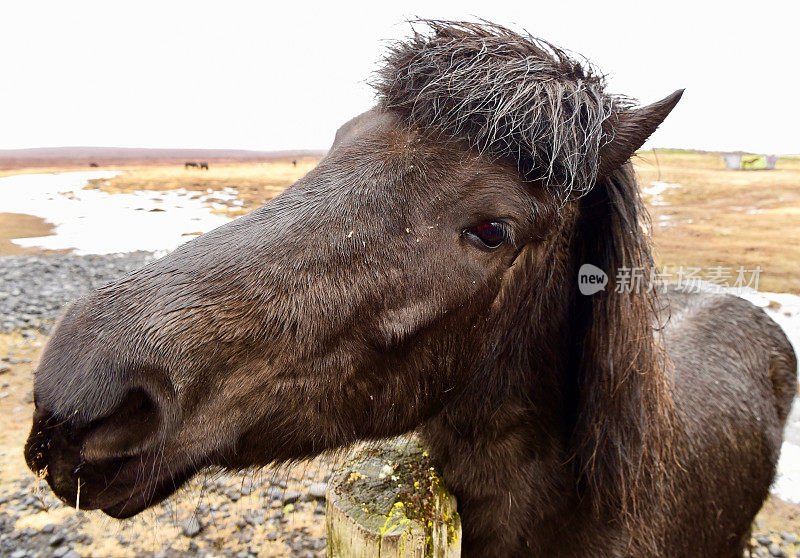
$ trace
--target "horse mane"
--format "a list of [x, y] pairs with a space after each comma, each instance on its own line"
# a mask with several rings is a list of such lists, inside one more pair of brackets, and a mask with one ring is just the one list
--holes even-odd
[[600, 147], [609, 139], [601, 126], [613, 112], [632, 105], [627, 98], [606, 94], [604, 78], [586, 61], [580, 61], [548, 42], [491, 23], [455, 22], [420, 20], [431, 31], [427, 33], [414, 32], [410, 39], [393, 44], [373, 84], [378, 93], [381, 108], [399, 113], [410, 125], [441, 130], [453, 139], [465, 139], [483, 154], [516, 162], [521, 174], [529, 180], [539, 180], [563, 192], [565, 200], [573, 192], [584, 194], [596, 179]]
[[[619, 512], [633, 544], [644, 545], [639, 555], [650, 555], [657, 535], [646, 530], [657, 527], [647, 520], [648, 515], [669, 501], [664, 474], [674, 459], [674, 430], [671, 385], [667, 371], [668, 362], [660, 338], [663, 309], [657, 286], [652, 283], [656, 269], [651, 250], [648, 213], [642, 201], [631, 164], [627, 162], [595, 185], [579, 202], [578, 222], [573, 233], [573, 257], [576, 264], [591, 263], [608, 273], [609, 283], [605, 290], [591, 296], [577, 295], [570, 320], [574, 325], [574, 345], [577, 397], [577, 413], [573, 436], [573, 448], [578, 477], [595, 502]], [[631, 277], [628, 286], [615, 285], [617, 277]]]

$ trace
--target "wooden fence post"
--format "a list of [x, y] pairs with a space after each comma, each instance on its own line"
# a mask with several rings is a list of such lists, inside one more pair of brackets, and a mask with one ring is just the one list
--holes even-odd
[[461, 551], [461, 523], [456, 507], [456, 501], [443, 484], [424, 449], [414, 437], [403, 437], [361, 450], [333, 475], [328, 487], [326, 516], [327, 532], [327, 556], [331, 558], [459, 558]]

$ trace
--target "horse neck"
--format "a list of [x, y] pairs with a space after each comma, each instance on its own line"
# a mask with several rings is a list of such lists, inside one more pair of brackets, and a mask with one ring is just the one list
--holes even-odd
[[[574, 380], [569, 379], [571, 366], [569, 310], [572, 304], [570, 289], [562, 288], [572, 271], [570, 265], [562, 265], [562, 277], [551, 276], [551, 288], [542, 289], [542, 282], [529, 282], [508, 300], [510, 330], [505, 331], [499, 349], [482, 363], [477, 381], [472, 382], [462, 395], [451, 400], [442, 412], [424, 426], [422, 433], [440, 467], [445, 481], [458, 498], [459, 509], [476, 519], [470, 524], [485, 529], [500, 525], [505, 531], [493, 537], [481, 535], [479, 540], [496, 542], [530, 540], [531, 532], [538, 524], [547, 536], [535, 536], [540, 542], [555, 535], [553, 525], [566, 525], [578, 505], [574, 473], [569, 464], [569, 443], [574, 411]], [[485, 548], [486, 554], [494, 554], [493, 548]], [[531, 520], [531, 510], [535, 510], [536, 520]], [[479, 518], [489, 510], [484, 522]]]

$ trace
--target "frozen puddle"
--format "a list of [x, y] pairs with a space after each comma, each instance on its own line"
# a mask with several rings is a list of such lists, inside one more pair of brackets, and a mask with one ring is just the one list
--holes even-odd
[[[671, 183], [659, 181], [652, 181], [649, 186], [641, 189], [642, 195], [647, 204], [652, 207], [659, 206], [666, 206], [670, 204], [662, 199], [665, 191], [672, 189], [682, 187], [677, 183]], [[673, 216], [669, 214], [660, 214], [658, 218], [657, 224], [662, 227], [668, 227], [674, 225], [673, 220]]]
[[196, 233], [204, 233], [229, 221], [228, 217], [211, 211], [225, 206], [208, 200], [225, 200], [235, 197], [235, 190], [230, 189], [201, 195], [183, 190], [161, 191], [143, 190], [132, 193], [112, 194], [93, 189], [83, 189], [90, 179], [109, 179], [119, 173], [106, 171], [89, 171], [48, 174], [34, 174], [0, 177], [0, 212], [29, 214], [43, 218], [55, 227], [54, 235], [39, 237], [14, 239], [13, 243], [26, 247], [37, 247], [54, 250], [71, 249], [78, 254], [102, 254], [142, 250], [147, 251], [171, 250], [193, 238]]
[[[800, 404], [796, 395], [786, 426], [776, 479], [772, 487], [772, 493], [786, 501], [800, 504]], [[757, 292], [751, 289], [727, 289], [727, 291], [743, 298], [762, 308], [777, 323], [781, 326], [794, 348], [796, 354], [800, 355], [800, 296], [786, 293]], [[704, 282], [701, 286], [708, 290], [721, 290], [718, 286]]]
[[662, 193], [669, 189], [679, 188], [682, 186], [677, 183], [672, 183], [657, 181], [653, 181], [650, 186], [642, 189], [642, 193], [649, 202], [650, 205], [654, 206], [669, 205], [663, 199]]

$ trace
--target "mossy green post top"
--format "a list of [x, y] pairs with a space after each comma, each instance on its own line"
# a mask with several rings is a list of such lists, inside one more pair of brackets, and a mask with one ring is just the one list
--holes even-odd
[[382, 445], [362, 450], [351, 460], [336, 472], [329, 485], [327, 500], [327, 555], [332, 558], [458, 558], [461, 553], [461, 524], [454, 497], [449, 493], [431, 462], [427, 452], [413, 436], [394, 439]]

